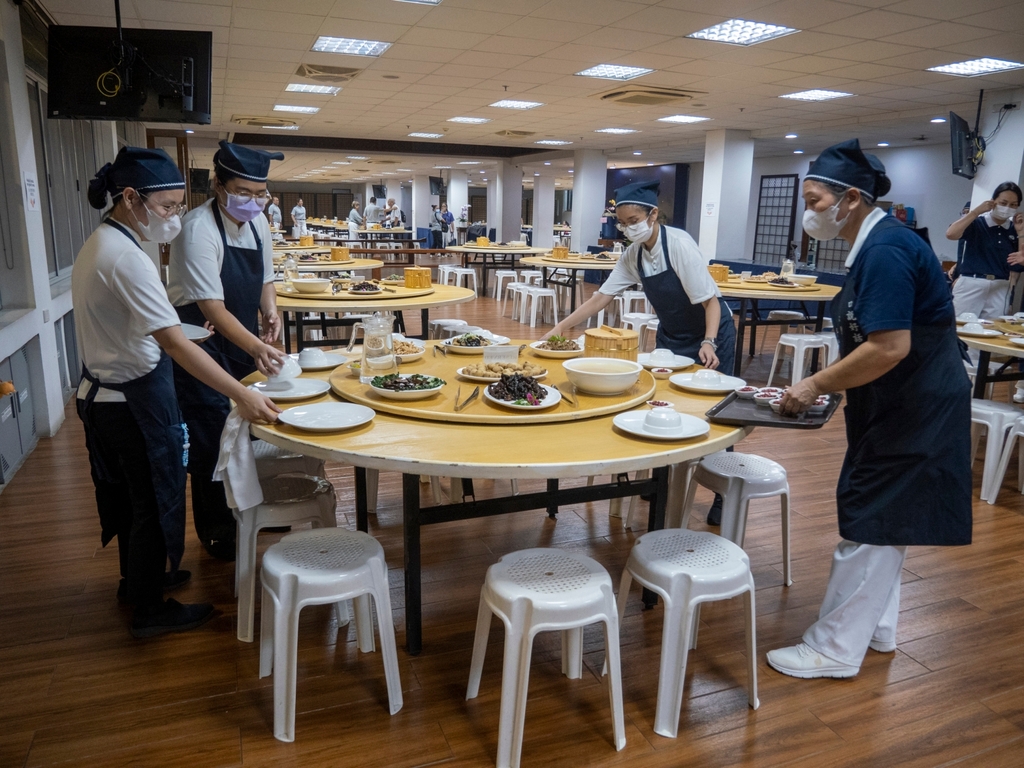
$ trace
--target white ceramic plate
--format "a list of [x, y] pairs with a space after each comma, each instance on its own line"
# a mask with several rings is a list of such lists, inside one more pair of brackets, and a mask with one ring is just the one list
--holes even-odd
[[669, 382], [685, 390], [706, 394], [723, 394], [731, 392], [746, 385], [745, 380], [722, 374], [720, 383], [710, 385], [699, 381], [693, 382], [693, 374], [677, 374], [670, 377]]
[[265, 381], [252, 384], [249, 388], [267, 396], [274, 401], [290, 401], [311, 398], [327, 392], [331, 389], [329, 382], [318, 379], [295, 378], [288, 381], [287, 386], [281, 389], [270, 389]]
[[[451, 344], [454, 339], [445, 339], [442, 343], [446, 350], [457, 354], [474, 355], [478, 354], [483, 355], [483, 350], [487, 347], [464, 347]], [[508, 344], [510, 338], [494, 334], [485, 335], [479, 333], [475, 335], [480, 335], [492, 341], [492, 344], [487, 346], [498, 346]]]
[[557, 351], [540, 348], [538, 345], [546, 342], [546, 340], [540, 340], [534, 342], [529, 345], [534, 354], [541, 358], [560, 359], [567, 359], [581, 356], [584, 352], [583, 345], [577, 342], [580, 347], [578, 350]]
[[396, 391], [378, 388], [368, 383], [371, 390], [382, 397], [386, 399], [401, 401], [406, 401], [426, 399], [435, 395], [440, 392], [444, 385], [430, 389], [423, 389], [403, 391]]
[[992, 325], [994, 321], [988, 320], [974, 320], [972, 321], [962, 320], [958, 318], [956, 321], [957, 325], [961, 326], [966, 324], [970, 322], [978, 323], [982, 325]]
[[373, 291], [366, 291], [362, 290], [356, 291], [350, 289], [346, 292], [350, 295], [357, 296], [372, 296], [377, 295], [384, 292], [382, 288], [378, 288], [377, 290]]
[[425, 344], [422, 340], [410, 339], [399, 334], [394, 334], [393, 339], [396, 341], [402, 341], [413, 344], [419, 348], [420, 352], [409, 354], [397, 354], [399, 364], [411, 362], [421, 359], [425, 351]]
[[298, 406], [284, 410], [278, 417], [282, 423], [310, 432], [333, 432], [353, 428], [369, 422], [374, 418], [375, 412], [370, 408], [360, 405], [349, 403], [326, 402], [302, 406]]
[[689, 357], [681, 355], [675, 355], [674, 360], [670, 363], [651, 363], [649, 353], [638, 354], [637, 361], [646, 368], [667, 368], [675, 370], [685, 368], [694, 364], [695, 360]]
[[1013, 344], [1019, 346], [1024, 347], [1024, 338], [1018, 337], [1009, 337], [1009, 341]]
[[187, 339], [197, 343], [204, 341], [212, 336], [212, 332], [204, 327], [186, 323], [182, 323], [181, 328]]
[[959, 327], [957, 330], [958, 333], [965, 336], [990, 338], [991, 337], [998, 337], [1003, 335], [1001, 332], [993, 329], [985, 329], [979, 332], [977, 331], [968, 331], [963, 327]]
[[629, 434], [650, 439], [661, 440], [678, 440], [689, 439], [706, 435], [710, 430], [710, 424], [704, 420], [688, 414], [679, 414], [682, 418], [682, 423], [678, 429], [670, 433], [648, 431], [644, 423], [645, 417], [649, 410], [637, 410], [617, 414], [613, 420], [614, 426]]
[[[333, 370], [335, 368], [348, 362], [348, 357], [340, 354], [332, 353], [324, 353], [322, 361], [314, 365], [309, 364], [305, 365], [300, 364], [303, 371]], [[297, 362], [299, 362], [299, 353], [294, 353], [289, 356]]]
[[[468, 381], [484, 383], [494, 383], [500, 380], [500, 376], [492, 377], [473, 376], [463, 372], [467, 369], [464, 367], [458, 369], [456, 372], [459, 376]], [[543, 372], [532, 377], [536, 380], [541, 380], [547, 377], [547, 371]]]
[[533, 411], [542, 410], [558, 404], [562, 398], [561, 394], [556, 388], [540, 385], [547, 393], [546, 397], [537, 406], [525, 405], [517, 405], [511, 402], [499, 399], [490, 394], [489, 387], [484, 389], [484, 397], [497, 405], [514, 410], [529, 411]]

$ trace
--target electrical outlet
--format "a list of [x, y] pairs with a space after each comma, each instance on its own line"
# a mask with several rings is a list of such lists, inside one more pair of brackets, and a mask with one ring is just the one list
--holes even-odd
[[1000, 102], [993, 103], [991, 111], [994, 113], [999, 113], [1005, 109], [1007, 111], [1018, 110], [1022, 107], [1020, 102], [1006, 102], [998, 101]]

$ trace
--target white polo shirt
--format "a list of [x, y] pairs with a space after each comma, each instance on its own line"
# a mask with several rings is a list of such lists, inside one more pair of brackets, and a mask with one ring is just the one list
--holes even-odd
[[[167, 294], [173, 306], [181, 306], [201, 300], [224, 300], [224, 294], [220, 274], [224, 257], [224, 245], [215, 220], [212, 206], [216, 201], [212, 198], [199, 207], [187, 213], [182, 220], [182, 233], [171, 242]], [[263, 246], [263, 262], [264, 284], [274, 282], [273, 248], [269, 224], [265, 216], [259, 215], [253, 221]], [[232, 246], [254, 249], [257, 243], [248, 222], [237, 226], [222, 210], [221, 215], [227, 243]]]
[[[92, 375], [102, 382], [119, 384], [134, 380], [151, 372], [160, 360], [162, 350], [151, 333], [181, 324], [168, 299], [153, 259], [114, 226], [101, 224], [85, 242], [76, 259], [72, 274], [72, 290], [77, 341], [83, 363]], [[125, 402], [124, 394], [101, 388], [95, 399], [100, 402]], [[83, 378], [77, 396], [83, 400], [93, 385]]]
[[696, 305], [721, 294], [707, 268], [707, 261], [690, 235], [683, 230], [661, 225], [658, 239], [650, 252], [640, 243], [632, 243], [622, 255], [606, 281], [598, 290], [605, 295], [616, 296], [633, 285], [643, 283], [637, 268], [637, 252], [641, 251], [641, 261], [645, 278], [668, 271], [662, 245], [663, 238], [669, 238], [669, 263], [679, 279], [692, 304]]

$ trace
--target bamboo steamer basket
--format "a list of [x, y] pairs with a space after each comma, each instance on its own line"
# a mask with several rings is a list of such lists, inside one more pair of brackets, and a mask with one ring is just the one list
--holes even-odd
[[430, 288], [432, 284], [431, 277], [431, 269], [424, 267], [407, 267], [404, 272], [404, 287], [412, 289], [417, 289]]
[[567, 260], [569, 257], [569, 246], [554, 246], [551, 253], [551, 258], [558, 260]]
[[726, 282], [728, 279], [729, 271], [729, 267], [725, 265], [713, 265], [715, 264], [707, 266], [708, 270], [715, 282]]
[[331, 247], [330, 255], [331, 261], [346, 261], [350, 260], [350, 249], [347, 247]]
[[313, 235], [300, 235], [299, 241], [299, 245], [305, 247], [309, 246], [310, 247], [314, 245], [314, 239]]
[[630, 360], [636, 363], [639, 351], [639, 332], [627, 329], [617, 329], [604, 325], [598, 328], [586, 330], [584, 334], [584, 356]]
[[486, 237], [476, 237], [476, 245], [479, 247], [486, 247], [490, 245], [490, 240]]

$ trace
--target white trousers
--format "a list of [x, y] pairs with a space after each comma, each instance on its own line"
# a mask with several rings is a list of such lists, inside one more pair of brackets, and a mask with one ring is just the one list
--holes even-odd
[[[358, 232], [359, 228], [359, 225], [349, 223], [348, 227], [349, 235], [349, 240], [359, 241], [359, 236]], [[356, 244], [358, 247], [358, 242]]]
[[818, 621], [804, 632], [803, 642], [819, 653], [846, 665], [859, 667], [872, 640], [884, 645], [894, 645], [898, 618], [901, 569], [906, 555], [906, 547], [869, 545], [843, 540], [835, 548], [830, 576]]
[[1006, 314], [1009, 298], [1010, 286], [1009, 280], [987, 280], [983, 278], [961, 277], [954, 284], [952, 297], [956, 314], [971, 312], [984, 319], [995, 319], [1002, 315]]

